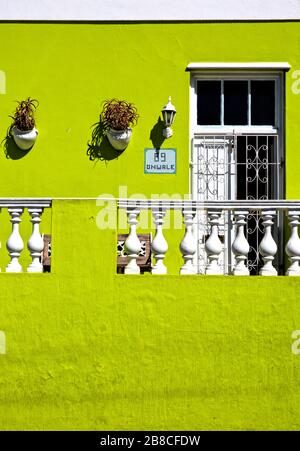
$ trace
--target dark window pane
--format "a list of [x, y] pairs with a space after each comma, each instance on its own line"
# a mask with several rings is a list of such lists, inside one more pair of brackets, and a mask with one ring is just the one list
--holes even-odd
[[257, 81], [251, 81], [251, 125], [275, 125], [275, 80], [265, 80], [261, 81], [255, 80]]
[[274, 164], [276, 160], [276, 154], [275, 139], [273, 136], [259, 135], [238, 136], [236, 148], [237, 172], [237, 199], [253, 199], [260, 200], [273, 198], [276, 178], [276, 165]]
[[247, 125], [248, 121], [247, 117], [248, 101], [248, 81], [228, 81], [224, 80], [224, 125]]
[[221, 91], [221, 82], [213, 80], [209, 81], [205, 80], [197, 81], [197, 125], [220, 125], [220, 113]]

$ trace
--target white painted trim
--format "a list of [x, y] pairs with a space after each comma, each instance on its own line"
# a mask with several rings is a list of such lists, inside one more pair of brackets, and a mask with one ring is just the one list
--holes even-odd
[[52, 203], [52, 200], [48, 198], [0, 198], [0, 208], [13, 208], [17, 207], [32, 208], [47, 208], [51, 207]]
[[[284, 72], [276, 67], [275, 70], [255, 70], [252, 65], [246, 71], [230, 70], [227, 66], [224, 71], [218, 68], [199, 71], [191, 71], [190, 78], [190, 116], [189, 120], [190, 144], [190, 163], [189, 180], [190, 194], [194, 199], [195, 191], [195, 181], [193, 178], [193, 162], [197, 161], [194, 146], [194, 141], [198, 136], [207, 135], [222, 135], [220, 136], [245, 134], [278, 135], [277, 160], [279, 163], [284, 157], [284, 76]], [[202, 126], [197, 124], [197, 96], [196, 87], [198, 79], [217, 79], [221, 80], [225, 79], [244, 80], [256, 79], [261, 80], [275, 80], [275, 127], [263, 125], [260, 126], [254, 125], [235, 126], [223, 125]], [[283, 178], [282, 174], [277, 174], [277, 185], [275, 189], [274, 197], [283, 197]], [[275, 63], [278, 64], [289, 64], [287, 63]]]
[[[212, 133], [219, 134], [253, 133], [262, 134], [282, 134], [283, 116], [284, 112], [282, 103], [283, 93], [283, 72], [278, 70], [270, 71], [255, 71], [252, 67], [247, 71], [223, 70], [191, 71], [190, 84], [190, 141], [196, 134], [208, 134]], [[268, 125], [241, 125], [237, 126], [227, 125], [197, 125], [197, 93], [196, 91], [197, 81], [202, 79], [219, 80], [227, 79], [236, 80], [274, 80], [276, 92], [275, 111], [275, 127]]]
[[195, 209], [208, 208], [235, 209], [240, 207], [241, 209], [248, 208], [255, 210], [263, 209], [292, 210], [300, 210], [300, 199], [248, 200], [235, 200], [213, 201], [202, 201], [173, 199], [129, 198], [108, 197], [100, 196], [98, 197], [63, 197], [43, 198], [0, 198], [1, 206], [5, 207], [10, 206], [14, 207], [19, 206], [31, 206], [36, 207], [35, 201], [42, 206], [46, 206], [39, 201], [45, 201], [49, 202], [54, 201], [97, 201], [117, 202], [120, 208], [133, 208], [137, 206], [143, 209], [165, 207], [171, 209], [180, 209], [184, 208], [188, 209], [197, 208]]
[[233, 62], [228, 63], [222, 62], [192, 62], [187, 65], [186, 71], [209, 70], [280, 70], [289, 71], [291, 67], [288, 62], [251, 62], [247, 63]]
[[271, 200], [211, 200], [202, 201], [198, 200], [171, 200], [164, 199], [160, 200], [144, 199], [103, 199], [102, 200], [109, 201], [113, 200], [117, 201], [119, 208], [126, 209], [133, 208], [145, 209], [164, 208], [172, 210], [179, 209], [200, 210], [204, 209], [221, 210], [278, 210], [278, 211], [287, 210], [300, 211], [300, 200], [271, 199]]
[[300, 20], [300, 0], [189, 0], [150, 0], [55, 0], [0, 0], [0, 20], [21, 21], [219, 21], [224, 20], [233, 21], [250, 20], [254, 21], [271, 20]]

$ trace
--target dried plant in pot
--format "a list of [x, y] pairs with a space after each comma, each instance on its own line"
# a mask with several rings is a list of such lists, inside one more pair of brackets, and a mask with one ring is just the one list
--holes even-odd
[[29, 150], [35, 143], [38, 132], [35, 126], [35, 116], [34, 118], [35, 111], [38, 105], [38, 101], [29, 97], [27, 99], [16, 102], [18, 103], [17, 107], [13, 116], [10, 116], [13, 120], [10, 130], [16, 144], [20, 149], [25, 150]]
[[117, 150], [124, 150], [127, 146], [130, 140], [132, 133], [132, 127], [136, 125], [139, 116], [136, 108], [133, 104], [122, 100], [112, 99], [104, 102], [103, 109], [101, 113], [100, 118], [106, 130], [107, 137], [111, 145]]

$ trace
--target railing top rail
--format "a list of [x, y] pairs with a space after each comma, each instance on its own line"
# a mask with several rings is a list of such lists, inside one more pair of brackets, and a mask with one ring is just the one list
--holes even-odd
[[0, 208], [20, 207], [37, 208], [44, 208], [51, 207], [52, 203], [52, 199], [48, 198], [0, 198]]
[[175, 210], [175, 209], [212, 210], [288, 210], [296, 210], [300, 209], [300, 200], [237, 200], [207, 201], [185, 200], [160, 200], [130, 199], [119, 199], [118, 204], [119, 208], [129, 208], [152, 209], [159, 208]]
[[19, 207], [38, 207], [42, 208], [51, 207], [53, 200], [66, 201], [81, 201], [85, 200], [89, 201], [106, 202], [116, 202], [119, 208], [132, 208], [137, 207], [141, 209], [165, 208], [168, 209], [183, 209], [191, 208], [197, 210], [204, 209], [239, 210], [237, 209], [268, 210], [300, 210], [300, 200], [287, 200], [283, 199], [275, 200], [221, 200], [207, 201], [175, 199], [136, 199], [108, 197], [98, 197], [64, 197], [42, 198], [0, 198], [0, 208]]

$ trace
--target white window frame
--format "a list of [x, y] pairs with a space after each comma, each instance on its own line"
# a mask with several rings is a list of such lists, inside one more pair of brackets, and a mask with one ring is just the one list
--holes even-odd
[[[276, 191], [276, 198], [285, 198], [285, 172], [282, 164], [284, 161], [285, 151], [284, 149], [285, 137], [284, 121], [285, 117], [285, 72], [289, 68], [267, 68], [263, 70], [260, 68], [248, 68], [244, 67], [239, 69], [233, 67], [225, 69], [220, 67], [204, 69], [198, 68], [193, 69], [188, 67], [190, 71], [190, 149], [190, 194], [191, 198], [197, 197], [197, 186], [194, 177], [194, 164], [196, 160], [194, 141], [201, 135], [210, 135], [231, 136], [237, 134], [278, 135], [276, 160], [280, 165], [281, 169], [278, 177]], [[225, 125], [197, 125], [197, 80], [275, 80], [275, 122], [274, 126], [266, 125], [239, 125], [235, 126]], [[248, 100], [248, 118], [251, 106]], [[228, 259], [229, 265], [233, 255], [229, 255]], [[197, 249], [197, 263], [198, 259], [199, 246]], [[223, 97], [220, 102], [225, 102]]]
[[[198, 133], [226, 133], [231, 134], [237, 133], [278, 134], [282, 135], [283, 130], [284, 100], [284, 73], [281, 71], [226, 71], [228, 70], [220, 71], [211, 70], [209, 71], [203, 71], [199, 72], [195, 71], [191, 71], [190, 88], [190, 134], [191, 138]], [[239, 125], [235, 126], [227, 125], [197, 125], [197, 80], [246, 80], [250, 86], [250, 80], [275, 80], [275, 126], [267, 125]], [[224, 114], [224, 98], [222, 89], [220, 101], [221, 101], [221, 115]], [[251, 105], [251, 101], [248, 88], [248, 116], [251, 117], [250, 113]]]
[[[187, 68], [190, 72], [190, 167], [192, 169], [195, 158], [194, 151], [194, 140], [197, 135], [209, 134], [232, 135], [241, 133], [250, 134], [261, 134], [278, 135], [278, 149], [277, 160], [283, 167], [285, 158], [285, 73], [289, 67], [276, 68], [273, 62], [274, 68], [268, 67], [264, 70], [261, 68], [242, 67], [239, 64], [239, 69], [234, 67], [226, 68], [228, 64], [224, 65], [225, 68], [220, 67], [205, 69], [198, 69]], [[251, 126], [245, 125], [232, 126], [228, 125], [197, 125], [197, 80], [226, 80], [275, 80], [275, 126], [265, 125], [255, 125]], [[280, 177], [279, 177], [277, 189], [277, 198], [281, 199], [285, 198], [285, 172], [283, 169]], [[190, 196], [194, 197], [194, 183], [191, 169], [189, 175]]]

